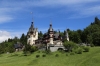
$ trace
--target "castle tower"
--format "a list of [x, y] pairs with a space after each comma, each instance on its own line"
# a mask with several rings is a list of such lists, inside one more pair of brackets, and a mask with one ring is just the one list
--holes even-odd
[[67, 41], [69, 41], [69, 37], [67, 29], [66, 30], [66, 36], [65, 34]]
[[35, 40], [39, 39], [38, 38], [38, 32], [37, 28], [34, 28], [34, 26], [33, 22], [32, 22], [28, 32], [27, 33], [27, 44], [34, 45], [35, 44]]
[[36, 28], [36, 40], [38, 40], [38, 28]]
[[51, 23], [48, 31], [49, 37], [49, 42], [50, 44], [54, 44], [53, 41], [53, 37], [54, 33], [53, 30], [52, 25]]

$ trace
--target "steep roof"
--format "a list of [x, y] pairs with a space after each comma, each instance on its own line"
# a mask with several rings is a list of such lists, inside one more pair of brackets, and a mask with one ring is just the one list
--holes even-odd
[[33, 32], [37, 30], [36, 29], [35, 30], [34, 25], [32, 21], [31, 24], [31, 25], [29, 29], [29, 32]]
[[49, 28], [48, 31], [53, 31], [52, 25], [51, 23]]

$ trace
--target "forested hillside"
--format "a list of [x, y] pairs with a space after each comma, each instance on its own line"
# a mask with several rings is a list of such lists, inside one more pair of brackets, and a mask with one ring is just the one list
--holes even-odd
[[[72, 41], [79, 44], [82, 43], [86, 43], [91, 45], [92, 46], [100, 46], [100, 19], [99, 21], [98, 17], [95, 17], [94, 21], [88, 26], [82, 30], [80, 29], [76, 30], [76, 31], [68, 29], [67, 29], [69, 34], [69, 38], [71, 42]], [[24, 34], [22, 34], [22, 36], [20, 38], [16, 37], [12, 39], [9, 38], [8, 41], [3, 41], [5, 42], [0, 43], [0, 53], [9, 52], [14, 52], [15, 51], [14, 47], [14, 43], [15, 44], [18, 42], [22, 43], [23, 45], [27, 44], [27, 36]], [[39, 34], [39, 38], [43, 37], [43, 34], [40, 30]], [[59, 31], [61, 36], [62, 36], [65, 34], [65, 30], [64, 32]]]

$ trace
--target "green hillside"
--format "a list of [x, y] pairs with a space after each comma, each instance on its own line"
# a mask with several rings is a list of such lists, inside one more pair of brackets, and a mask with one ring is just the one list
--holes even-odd
[[[46, 55], [46, 57], [42, 57], [43, 53], [41, 52], [36, 52], [28, 56], [23, 56], [22, 52], [20, 52], [9, 54], [4, 54], [0, 55], [0, 66], [100, 66], [100, 47], [91, 47], [89, 52], [84, 52], [81, 54], [79, 54], [71, 55], [67, 53], [67, 55], [66, 57], [66, 53], [56, 52], [49, 54]], [[40, 55], [40, 57], [38, 58], [36, 58], [36, 55]], [[57, 57], [55, 57], [56, 54], [60, 55]]]

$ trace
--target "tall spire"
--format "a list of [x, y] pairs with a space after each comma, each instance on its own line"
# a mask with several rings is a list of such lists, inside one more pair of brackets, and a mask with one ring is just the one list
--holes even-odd
[[69, 40], [69, 36], [66, 28], [66, 36], [68, 42]]
[[34, 22], [33, 17], [33, 12], [31, 12], [32, 18], [32, 22]]
[[50, 18], [50, 27], [52, 27], [52, 20]]
[[34, 28], [34, 25], [32, 21], [31, 24], [31, 28]]
[[49, 31], [53, 31], [52, 24], [51, 22], [50, 25]]
[[52, 27], [52, 23], [50, 23], [50, 27]]

